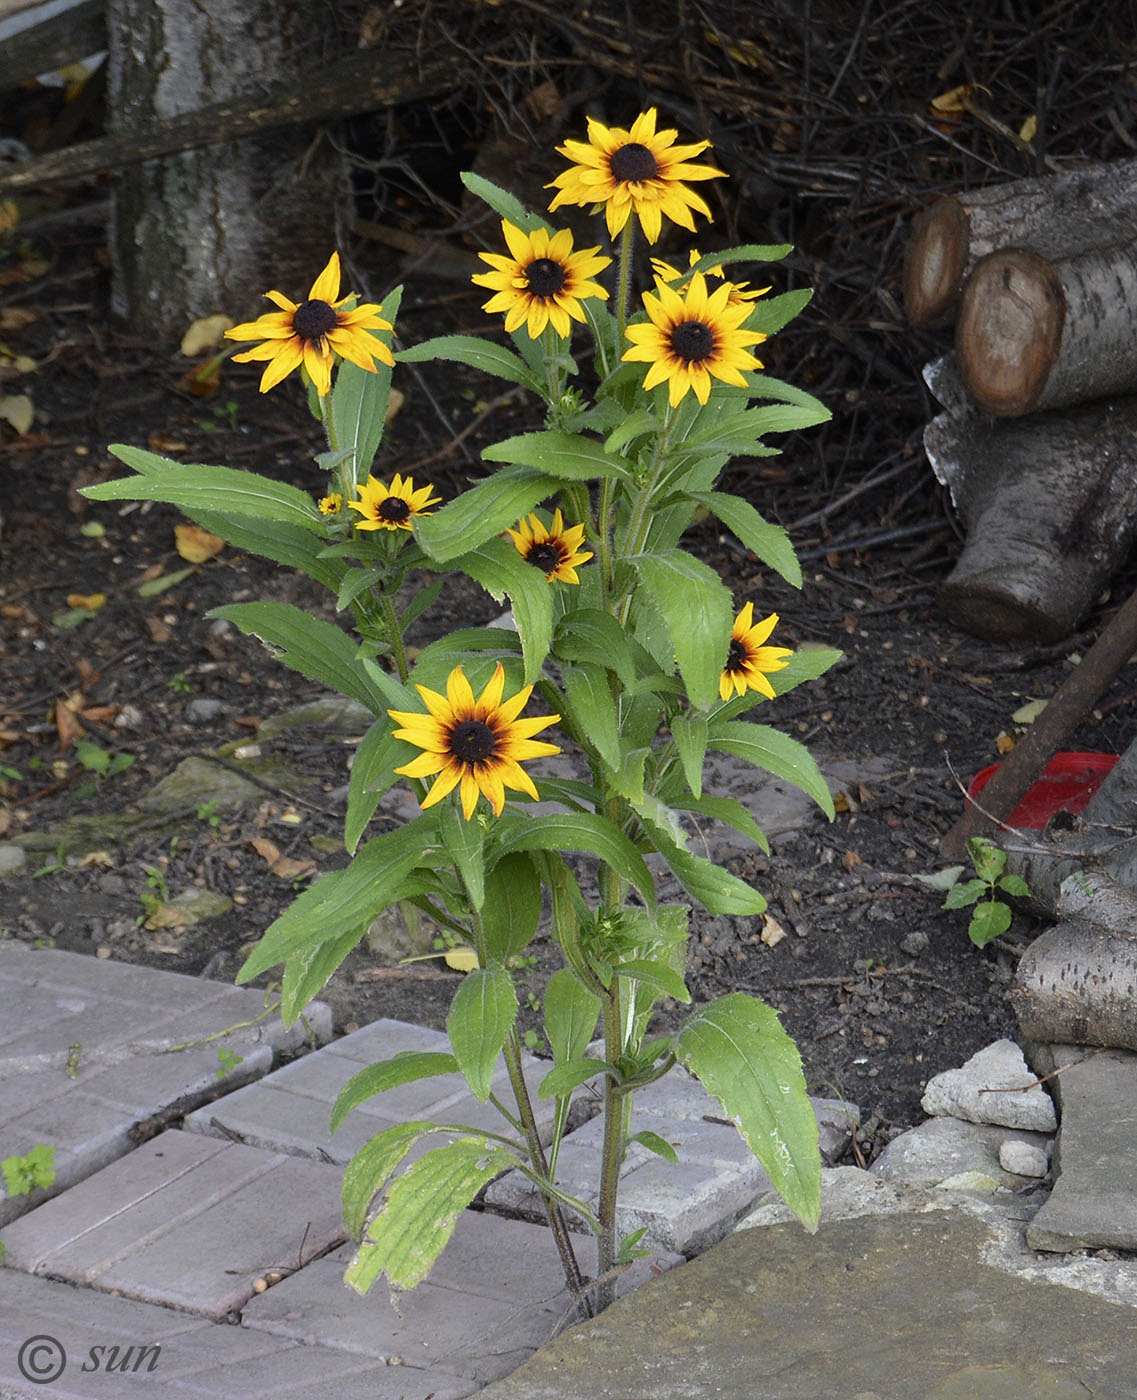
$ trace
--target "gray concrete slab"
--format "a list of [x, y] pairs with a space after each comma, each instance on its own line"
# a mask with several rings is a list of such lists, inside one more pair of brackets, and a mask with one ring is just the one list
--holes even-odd
[[741, 1231], [677, 1271], [657, 1277], [631, 1298], [619, 1300], [598, 1319], [573, 1327], [540, 1350], [509, 1377], [483, 1390], [484, 1400], [670, 1400], [817, 1400], [841, 1395], [866, 1400], [1020, 1400], [1035, 1396], [1063, 1400], [1094, 1395], [1117, 1400], [1137, 1399], [1137, 1310], [1060, 1287], [1031, 1284], [986, 1265], [983, 1255], [990, 1236], [983, 1222], [958, 1212], [941, 1211], [920, 1215], [870, 1216], [829, 1223], [810, 1238], [796, 1223]]
[[478, 1388], [473, 1382], [448, 1373], [391, 1366], [317, 1345], [307, 1346], [264, 1332], [212, 1322], [151, 1304], [54, 1283], [9, 1270], [0, 1270], [0, 1400], [144, 1400], [153, 1396], [229, 1400], [233, 1397], [305, 1397], [329, 1393], [355, 1400], [462, 1400]]
[[[277, 1014], [263, 1019], [264, 993], [197, 978], [50, 949], [33, 949], [11, 939], [0, 941], [0, 1071], [0, 1138], [5, 1156], [23, 1155], [40, 1142], [55, 1147], [56, 1183], [27, 1197], [0, 1197], [0, 1226], [66, 1189], [132, 1149], [137, 1123], [210, 1101], [271, 1068], [274, 1054], [303, 1047], [307, 1033], [299, 1024], [286, 1032]], [[313, 1002], [308, 1019], [319, 1040], [331, 1034], [330, 1010]], [[218, 1048], [242, 1059], [234, 1069], [223, 1074]], [[177, 1048], [226, 1031], [230, 1033], [186, 1049]]]
[[341, 1220], [341, 1172], [335, 1168], [185, 1132], [168, 1131], [7, 1227], [5, 1266], [216, 1318], [238, 1311], [253, 1294], [255, 1280], [267, 1270], [291, 1271], [345, 1238]]

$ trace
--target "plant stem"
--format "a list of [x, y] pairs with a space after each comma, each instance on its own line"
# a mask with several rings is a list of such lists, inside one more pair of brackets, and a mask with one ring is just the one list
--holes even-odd
[[390, 643], [400, 683], [406, 684], [409, 674], [409, 668], [397, 615], [392, 598], [386, 591], [381, 591], [378, 596], [383, 612], [383, 619]]
[[[611, 1304], [615, 1296], [615, 1269], [618, 1247], [616, 1212], [619, 1175], [624, 1155], [626, 1108], [625, 1097], [616, 1092], [617, 1087], [610, 1073], [605, 1078], [604, 1103], [604, 1125], [598, 1214], [601, 1226], [599, 1237], [598, 1282], [596, 1290], [596, 1308], [599, 1313]], [[614, 977], [604, 1008], [605, 1059], [614, 1064], [622, 1055], [624, 1049], [619, 978]]]
[[621, 236], [617, 290], [617, 353], [622, 351], [628, 317], [628, 299], [632, 258], [635, 236], [636, 219], [632, 214], [625, 225]]

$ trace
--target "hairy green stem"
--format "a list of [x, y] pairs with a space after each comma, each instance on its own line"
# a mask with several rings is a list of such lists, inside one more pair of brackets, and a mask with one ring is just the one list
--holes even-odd
[[617, 350], [619, 354], [622, 350], [628, 318], [628, 303], [630, 276], [635, 237], [636, 219], [634, 214], [629, 217], [621, 235], [616, 305], [617, 323]]
[[383, 612], [383, 619], [392, 650], [400, 683], [406, 684], [409, 676], [409, 667], [400, 627], [393, 600], [385, 590], [379, 593], [379, 599]]
[[[615, 1267], [619, 1244], [616, 1215], [619, 1175], [625, 1150], [627, 1109], [631, 1101], [619, 1094], [610, 1070], [605, 1077], [604, 1104], [604, 1125], [598, 1214], [600, 1221], [597, 1294], [596, 1301], [597, 1311], [603, 1311], [615, 1298]], [[604, 1005], [605, 1058], [613, 1065], [624, 1053], [620, 986], [619, 979], [614, 977]]]

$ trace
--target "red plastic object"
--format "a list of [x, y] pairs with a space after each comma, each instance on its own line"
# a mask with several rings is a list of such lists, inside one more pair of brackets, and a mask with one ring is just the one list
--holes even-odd
[[[1034, 785], [1027, 791], [1008, 819], [1008, 825], [1019, 828], [1042, 829], [1050, 817], [1061, 810], [1073, 813], [1081, 812], [1117, 762], [1117, 754], [1073, 752], [1057, 754]], [[969, 784], [968, 793], [972, 798], [977, 796], [1000, 765], [994, 764], [980, 771]]]

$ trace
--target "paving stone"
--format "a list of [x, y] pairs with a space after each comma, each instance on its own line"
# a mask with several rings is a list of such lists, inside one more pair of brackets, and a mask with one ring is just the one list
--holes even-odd
[[487, 1387], [483, 1400], [704, 1400], [813, 1400], [837, 1395], [874, 1400], [1021, 1400], [1034, 1396], [1060, 1400], [1093, 1394], [1115, 1400], [1137, 1398], [1137, 1310], [1058, 1287], [1043, 1288], [1009, 1276], [983, 1261], [989, 1233], [984, 1223], [957, 1210], [839, 1220], [810, 1236], [796, 1223], [736, 1233], [678, 1271], [662, 1275], [594, 1320], [575, 1326], [547, 1344], [510, 1376]]
[[1034, 1249], [1065, 1252], [1087, 1248], [1137, 1249], [1137, 1054], [1123, 1050], [1083, 1050], [1079, 1053], [1062, 1046], [1066, 1068], [1060, 1075], [1062, 1122], [1051, 1163], [1056, 1177], [1053, 1191], [1027, 1231], [1028, 1242]]
[[[174, 1111], [189, 1110], [270, 1069], [275, 1051], [302, 1048], [307, 1034], [300, 1025], [286, 1031], [277, 1016], [263, 1020], [263, 994], [197, 978], [55, 950], [36, 950], [14, 940], [0, 941], [0, 1137], [5, 1155], [23, 1155], [39, 1141], [55, 1147], [56, 1180], [52, 1187], [27, 1197], [0, 1198], [0, 1227], [131, 1150], [134, 1124]], [[319, 1038], [331, 1035], [330, 1008], [313, 1002], [307, 1016]], [[242, 1057], [234, 1071], [219, 1079], [218, 1046]], [[184, 1050], [175, 1049], [239, 1025], [224, 1038]]]
[[254, 1280], [267, 1269], [295, 1269], [301, 1252], [312, 1258], [343, 1239], [340, 1193], [343, 1174], [336, 1168], [173, 1130], [163, 1134], [12, 1224], [5, 1232], [7, 1266], [214, 1317], [237, 1311], [252, 1294]]
[[[492, 1104], [479, 1102], [468, 1090], [460, 1073], [415, 1081], [370, 1098], [351, 1113], [333, 1137], [329, 1130], [331, 1111], [342, 1087], [363, 1067], [406, 1051], [450, 1051], [447, 1034], [392, 1020], [381, 1019], [228, 1096], [222, 1105], [211, 1105], [187, 1116], [184, 1126], [190, 1131], [216, 1135], [229, 1133], [262, 1148], [345, 1164], [364, 1143], [387, 1126], [416, 1119], [500, 1131], [504, 1121]], [[536, 1092], [548, 1066], [526, 1054], [523, 1065], [543, 1139], [549, 1141], [556, 1105], [550, 1100], [538, 1100]], [[507, 1102], [512, 1098], [507, 1073], [501, 1067], [493, 1082], [494, 1093]], [[431, 1146], [422, 1143], [410, 1156], [411, 1161]]]
[[927, 1120], [889, 1142], [870, 1169], [873, 1174], [902, 1185], [984, 1190], [1013, 1189], [1027, 1184], [1027, 1178], [1009, 1173], [1002, 1167], [999, 1157], [1001, 1146], [1009, 1140], [1025, 1142], [1044, 1151], [1050, 1139], [1044, 1134], [1030, 1134], [989, 1124], [978, 1124], [947, 1117], [935, 1117]]
[[[411, 1367], [427, 1365], [486, 1383], [513, 1370], [571, 1316], [571, 1302], [551, 1234], [541, 1226], [467, 1210], [460, 1216], [453, 1236], [425, 1282], [391, 1299], [381, 1280], [364, 1297], [344, 1285], [343, 1274], [355, 1248], [348, 1244], [251, 1300], [242, 1313], [243, 1325], [307, 1343], [319, 1343], [381, 1359], [397, 1357]], [[684, 1262], [674, 1254], [657, 1254], [639, 1261], [620, 1278], [620, 1294], [640, 1286], [654, 1274]], [[587, 1274], [595, 1261], [591, 1241], [579, 1255], [580, 1267]]]
[[1022, 1051], [1013, 1041], [1002, 1039], [978, 1052], [961, 1067], [943, 1072], [929, 1081], [922, 1100], [924, 1111], [933, 1116], [949, 1116], [973, 1122], [1051, 1133], [1057, 1125], [1053, 1101], [1028, 1067]]

